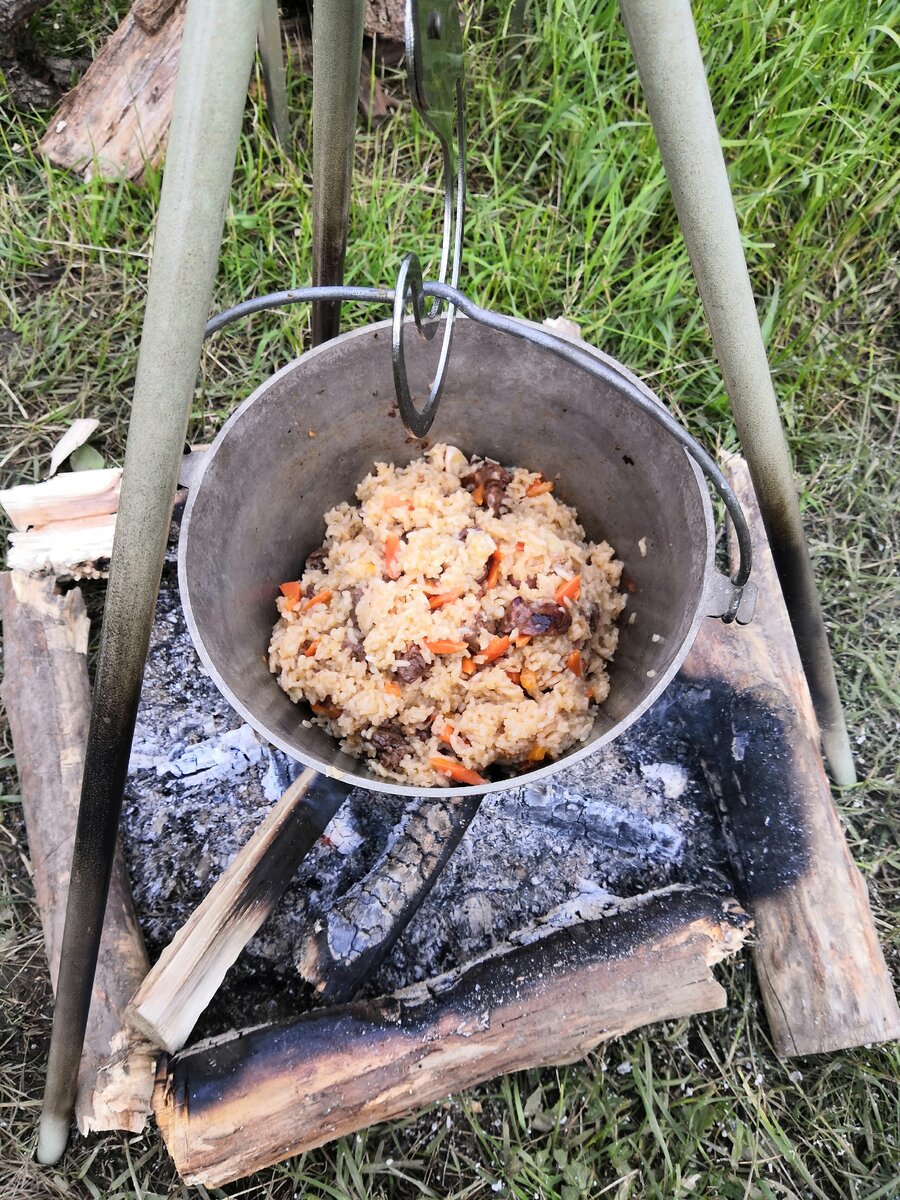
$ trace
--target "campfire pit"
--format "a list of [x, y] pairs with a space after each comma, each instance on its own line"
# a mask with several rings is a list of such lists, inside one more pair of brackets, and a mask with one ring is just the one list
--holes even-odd
[[[395, 1117], [507, 1070], [573, 1060], [600, 1042], [643, 1024], [721, 1007], [727, 1000], [710, 967], [743, 945], [755, 921], [754, 952], [776, 1049], [789, 1056], [896, 1037], [900, 1020], [860, 879], [841, 834], [820, 760], [814, 717], [746, 474], [738, 459], [729, 473], [753, 525], [760, 596], [756, 622], [743, 630], [708, 623], [670, 690], [620, 741], [557, 776], [486, 798], [454, 855], [449, 853], [467, 796], [403, 798], [354, 792], [290, 883], [295, 766], [243, 727], [198, 667], [184, 625], [171, 566], [160, 597], [133, 757], [124, 833], [135, 907], [153, 958], [171, 940], [134, 997], [134, 1023], [89, 1034], [80, 1110], [81, 1128], [139, 1128], [153, 1088], [151, 1062], [159, 1057], [151, 1107], [178, 1169], [188, 1182], [218, 1185], [369, 1123]], [[48, 777], [46, 744], [56, 747], [60, 764], [77, 751], [73, 713], [86, 707], [83, 623], [76, 594], [54, 595], [53, 584], [7, 575], [2, 590], [9, 702], [31, 849], [52, 965], [65, 882], [50, 856], [62, 833], [70, 840], [79, 771]], [[95, 988], [99, 1011], [121, 1013], [145, 967], [126, 883], [106, 922], [104, 958]], [[280, 872], [266, 866], [273, 840], [286, 849]]]

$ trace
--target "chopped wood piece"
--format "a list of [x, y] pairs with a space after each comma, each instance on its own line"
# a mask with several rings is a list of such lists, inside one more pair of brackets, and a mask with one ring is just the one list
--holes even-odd
[[297, 967], [305, 981], [314, 984], [317, 997], [324, 1003], [339, 1003], [350, 1000], [382, 962], [428, 895], [480, 807], [481, 795], [450, 795], [434, 800], [416, 800], [407, 810], [390, 843], [371, 871], [338, 899], [327, 912], [318, 915], [305, 934]]
[[[5, 678], [0, 692], [8, 710], [19, 777], [35, 888], [53, 988], [56, 983], [90, 709], [90, 694], [86, 659], [89, 625], [80, 591], [75, 588], [64, 597], [55, 592], [53, 581], [8, 571], [0, 576], [0, 614], [3, 619]], [[76, 1116], [81, 1133], [110, 1129], [143, 1130], [150, 1109], [155, 1052], [123, 1024], [123, 1008], [149, 966], [133, 906], [121, 849], [116, 852], [76, 1098]]]
[[322, 833], [350, 790], [347, 786], [307, 769], [292, 783], [161, 956], [133, 998], [128, 1012], [132, 1022], [155, 1044], [173, 1052], [181, 1047], [218, 989], [227, 971], [280, 899], [303, 858]]
[[0, 492], [0, 504], [8, 515], [15, 529], [24, 531], [33, 526], [40, 526], [59, 521], [68, 521], [99, 515], [116, 513], [118, 506], [122, 472], [120, 467], [96, 470], [64, 473], [40, 483], [20, 485]]
[[10, 569], [35, 574], [39, 573], [58, 578], [106, 578], [113, 544], [116, 516], [90, 517], [74, 521], [56, 522], [24, 532], [11, 532], [7, 564]]
[[692, 890], [670, 889], [624, 904], [600, 918], [558, 928], [552, 921], [526, 944], [501, 947], [457, 971], [374, 1002], [315, 1011], [290, 1024], [248, 1030], [182, 1052], [162, 1070], [154, 1096], [155, 1117], [180, 1175], [191, 1185], [219, 1186], [370, 1124], [403, 1116], [435, 1100], [509, 1071], [574, 1061], [603, 1041], [649, 1023], [723, 1007], [726, 994], [713, 977], [709, 966], [740, 948], [751, 922], [735, 903]]
[[900, 1037], [900, 1013], [875, 930], [865, 884], [846, 845], [821, 758], [818, 725], [745, 461], [735, 456], [725, 470], [751, 524], [754, 562], [753, 577], [760, 590], [753, 622], [744, 627], [711, 622], [685, 662], [682, 673], [705, 688], [704, 702], [722, 711], [722, 722], [705, 755], [709, 781], [721, 798], [730, 832], [731, 856], [756, 922], [754, 959], [777, 1053], [788, 1056], [827, 1052]]
[[184, 23], [185, 1], [179, 0], [170, 15], [155, 32], [147, 32], [130, 12], [106, 43], [79, 83], [63, 100], [41, 142], [40, 149], [54, 165], [80, 170], [86, 177], [140, 179], [147, 164], [159, 164], [169, 126]]

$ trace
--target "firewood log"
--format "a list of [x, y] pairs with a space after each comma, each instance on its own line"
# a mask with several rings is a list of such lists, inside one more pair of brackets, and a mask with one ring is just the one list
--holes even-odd
[[[89, 624], [80, 590], [58, 595], [52, 579], [38, 579], [16, 572], [0, 574], [0, 614], [3, 619], [5, 678], [0, 692], [8, 711], [20, 783], [33, 877], [52, 983], [56, 985], [90, 708], [90, 693], [86, 660]], [[116, 853], [76, 1099], [76, 1117], [81, 1133], [110, 1129], [142, 1130], [146, 1122], [153, 1083], [155, 1052], [123, 1023], [124, 1006], [149, 966], [134, 908], [121, 850]]]
[[436, 800], [415, 801], [406, 811], [392, 841], [371, 872], [340, 897], [329, 910], [318, 915], [306, 932], [297, 967], [305, 981], [314, 984], [317, 997], [324, 1003], [340, 1003], [351, 999], [374, 970], [382, 963], [423, 902], [479, 809], [481, 796], [449, 794]]
[[721, 798], [731, 835], [732, 861], [757, 925], [753, 956], [776, 1049], [784, 1057], [826, 1052], [900, 1037], [900, 1014], [872, 918], [865, 884], [848, 851], [823, 765], [815, 715], [745, 460], [734, 457], [725, 469], [751, 523], [755, 579], [760, 591], [753, 623], [743, 627], [713, 623], [694, 647], [682, 670], [708, 692], [703, 701], [721, 708], [723, 719], [705, 753], [708, 779]]
[[190, 1185], [219, 1186], [375, 1122], [398, 1118], [451, 1093], [513, 1070], [574, 1061], [605, 1040], [645, 1024], [723, 1007], [726, 994], [710, 973], [711, 965], [739, 949], [750, 928], [747, 916], [734, 902], [687, 889], [674, 888], [626, 903], [604, 915], [559, 928], [551, 919], [544, 930], [532, 931], [521, 945], [504, 945], [463, 968], [380, 1000], [311, 1012], [291, 1024], [252, 1029], [185, 1050], [161, 1068], [154, 1099], [155, 1117], [180, 1175]]

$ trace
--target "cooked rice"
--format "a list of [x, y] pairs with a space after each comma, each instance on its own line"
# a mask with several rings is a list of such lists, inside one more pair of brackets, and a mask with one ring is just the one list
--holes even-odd
[[[541, 476], [520, 467], [503, 470], [484, 459], [469, 462], [455, 446], [437, 445], [424, 457], [401, 469], [381, 462], [356, 490], [359, 506], [342, 503], [326, 514], [326, 537], [322, 550], [311, 556], [297, 585], [284, 585], [269, 651], [270, 667], [291, 699], [313, 704], [313, 720], [377, 774], [409, 784], [432, 787], [466, 781], [462, 767], [481, 776], [490, 766], [512, 773], [546, 763], [589, 735], [595, 719], [591, 705], [605, 701], [609, 690], [607, 666], [618, 640], [617, 618], [627, 602], [618, 589], [622, 567], [608, 543], [589, 544], [572, 508], [556, 500]], [[512, 622], [535, 631], [528, 641]], [[556, 596], [569, 580], [568, 595]], [[438, 643], [457, 643], [450, 652]]]

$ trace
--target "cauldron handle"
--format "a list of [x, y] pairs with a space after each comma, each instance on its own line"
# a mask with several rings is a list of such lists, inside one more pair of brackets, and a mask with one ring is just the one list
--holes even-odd
[[[700, 468], [723, 502], [734, 526], [739, 553], [739, 564], [732, 578], [718, 577], [720, 582], [709, 587], [708, 615], [720, 616], [724, 623], [750, 621], [756, 589], [748, 583], [752, 562], [752, 549], [750, 531], [740, 503], [731, 487], [711, 456], [660, 403], [644, 393], [636, 383], [608, 363], [574, 343], [524, 321], [492, 312], [479, 306], [458, 289], [447, 284], [432, 282], [423, 283], [417, 300], [413, 276], [414, 315], [420, 323], [424, 319], [422, 296], [431, 296], [444, 301], [475, 322], [537, 346], [613, 386], [674, 438]], [[234, 321], [256, 312], [316, 300], [335, 300], [391, 304], [402, 319], [407, 273], [401, 276], [402, 288], [392, 289], [341, 286], [299, 288], [255, 297], [211, 318], [204, 329], [206, 338]], [[430, 416], [426, 429], [432, 424], [437, 406], [437, 397], [423, 411]], [[417, 267], [412, 254], [406, 261]]]

